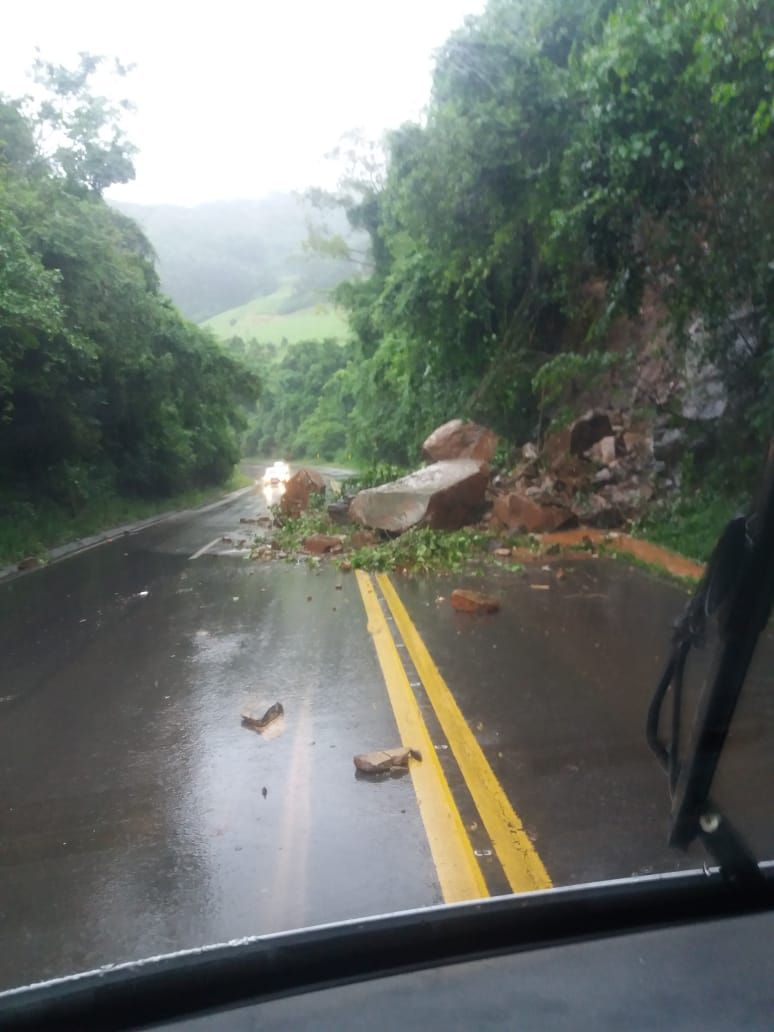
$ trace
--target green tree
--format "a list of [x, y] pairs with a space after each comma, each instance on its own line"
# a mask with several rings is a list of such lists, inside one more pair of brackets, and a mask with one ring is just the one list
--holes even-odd
[[[52, 172], [64, 177], [70, 186], [100, 193], [110, 185], [132, 180], [135, 174], [132, 159], [137, 150], [128, 140], [121, 125], [121, 115], [132, 107], [126, 99], [115, 103], [105, 97], [94, 94], [91, 88], [92, 77], [99, 67], [105, 63], [105, 58], [82, 52], [75, 70], [38, 59], [34, 63], [35, 82], [45, 90], [45, 98], [38, 103], [28, 101], [28, 109], [35, 128], [40, 151], [46, 155]], [[115, 60], [113, 70], [122, 78], [131, 70]]]
[[[89, 94], [88, 83], [96, 62], [84, 54], [75, 73], [47, 66], [44, 74], [52, 92], [35, 108], [0, 98], [0, 495], [22, 491], [30, 498], [50, 498], [77, 510], [98, 493], [121, 491], [160, 496], [195, 485], [221, 482], [239, 458], [245, 408], [255, 401], [259, 379], [210, 336], [185, 320], [160, 293], [151, 247], [135, 223], [105, 205], [100, 190], [130, 171], [131, 160], [113, 110]], [[39, 131], [44, 123], [56, 129], [57, 146], [48, 148]]]

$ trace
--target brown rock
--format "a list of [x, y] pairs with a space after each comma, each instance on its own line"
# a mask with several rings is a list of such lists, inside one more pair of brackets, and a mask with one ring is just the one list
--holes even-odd
[[350, 512], [354, 520], [367, 527], [400, 533], [414, 526], [425, 526], [435, 529], [457, 529], [478, 520], [484, 507], [488, 475], [481, 470], [478, 460], [467, 458], [436, 463], [391, 483], [359, 492], [351, 504]]
[[578, 456], [589, 450], [592, 446], [602, 439], [613, 435], [612, 426], [609, 417], [606, 413], [592, 410], [574, 422], [570, 428], [569, 443], [569, 450], [571, 454]]
[[552, 472], [558, 489], [567, 488], [570, 492], [574, 492], [585, 485], [593, 476], [596, 470], [595, 466], [585, 459], [565, 454], [552, 465]]
[[459, 419], [454, 419], [437, 428], [425, 441], [422, 448], [424, 458], [431, 462], [464, 458], [471, 458], [482, 462], [489, 463], [497, 450], [498, 438], [494, 432], [487, 428], [471, 422], [464, 422]]
[[603, 438], [598, 441], [590, 448], [588, 453], [590, 458], [594, 461], [604, 465], [608, 465], [616, 460], [616, 441], [615, 437], [611, 435]]
[[379, 539], [372, 531], [366, 530], [357, 530], [351, 536], [350, 541], [352, 549], [358, 549], [364, 547], [376, 545]]
[[387, 772], [395, 768], [408, 768], [410, 759], [421, 761], [421, 754], [418, 750], [406, 748], [398, 748], [375, 751], [370, 753], [354, 755], [353, 760], [356, 769], [364, 773], [374, 774]]
[[281, 500], [282, 511], [288, 516], [297, 516], [308, 508], [311, 495], [317, 493], [324, 493], [325, 485], [323, 477], [316, 471], [302, 467], [286, 482], [285, 491]]
[[550, 474], [543, 476], [537, 485], [541, 499], [547, 504], [553, 504], [555, 500], [555, 496], [557, 492], [557, 478]]
[[496, 499], [494, 506], [494, 514], [500, 523], [512, 530], [519, 532], [539, 533], [552, 532], [575, 522], [573, 512], [564, 506], [553, 504], [542, 504], [523, 494], [512, 492]]
[[262, 731], [284, 714], [284, 709], [282, 704], [278, 702], [271, 706], [260, 716], [250, 711], [241, 713], [242, 724], [256, 730]]
[[564, 463], [569, 454], [571, 434], [570, 428], [566, 428], [557, 432], [548, 435], [543, 443], [542, 454], [543, 461], [550, 469], [556, 470], [558, 466]]
[[343, 560], [339, 565], [339, 569], [343, 572], [351, 572], [353, 567], [352, 568], [352, 563], [348, 560]]
[[17, 571], [26, 571], [38, 568], [42, 564], [38, 556], [28, 556], [21, 560], [17, 565]]
[[623, 441], [626, 451], [641, 460], [646, 461], [653, 459], [653, 440], [650, 435], [632, 431], [623, 433]]
[[500, 601], [495, 598], [474, 590], [464, 589], [454, 589], [451, 594], [451, 605], [457, 611], [471, 613], [496, 613], [500, 607]]
[[335, 525], [344, 526], [351, 522], [349, 514], [349, 507], [351, 500], [351, 496], [345, 496], [338, 499], [327, 506], [327, 512], [330, 519]]
[[329, 552], [340, 551], [342, 546], [341, 539], [332, 535], [318, 534], [314, 534], [304, 540], [303, 545], [304, 550], [312, 554], [321, 555]]
[[[539, 474], [540, 466], [538, 459], [524, 460], [512, 469], [505, 482], [512, 484], [518, 482], [527, 483]], [[497, 480], [493, 483], [497, 484]]]
[[639, 514], [651, 499], [653, 494], [653, 487], [647, 483], [637, 483], [634, 479], [623, 484], [617, 485], [613, 484], [604, 488], [601, 493], [617, 510], [627, 517], [633, 517]]
[[573, 503], [573, 512], [581, 523], [593, 527], [612, 528], [620, 525], [623, 521], [623, 515], [618, 507], [600, 493], [589, 495], [583, 498], [576, 499]]

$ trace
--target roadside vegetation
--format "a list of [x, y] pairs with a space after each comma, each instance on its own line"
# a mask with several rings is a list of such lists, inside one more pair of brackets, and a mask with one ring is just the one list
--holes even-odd
[[464, 529], [457, 531], [436, 531], [426, 528], [413, 529], [398, 537], [356, 549], [350, 557], [352, 568], [376, 572], [398, 571], [416, 573], [439, 572], [456, 572], [476, 559], [480, 560], [488, 556], [487, 548], [492, 539], [492, 534], [472, 529]]
[[0, 522], [0, 567], [27, 558], [38, 558], [44, 561], [48, 550], [134, 521], [139, 521], [164, 513], [197, 507], [251, 483], [250, 479], [235, 470], [221, 485], [195, 488], [163, 498], [145, 498], [120, 495], [110, 491], [89, 499], [88, 504], [74, 509], [56, 501], [36, 496], [26, 499], [19, 493], [0, 497], [0, 507], [4, 515]]
[[352, 345], [342, 345], [333, 339], [303, 341], [278, 348], [232, 337], [225, 345], [231, 353], [255, 372], [262, 382], [261, 405], [249, 416], [244, 438], [244, 451], [250, 455], [276, 454], [286, 459], [309, 458], [347, 460], [346, 425], [341, 420], [337, 405], [338, 374], [343, 372], [352, 354]]
[[160, 292], [151, 247], [135, 223], [106, 205], [101, 196], [104, 188], [133, 177], [132, 148], [121, 132], [118, 110], [88, 89], [100, 60], [82, 54], [80, 66], [72, 70], [37, 62], [37, 81], [45, 96], [39, 101], [0, 98], [0, 557], [6, 560], [130, 516], [170, 507], [173, 501], [227, 482], [240, 455], [244, 413], [258, 395], [259, 379], [208, 334], [186, 321]]
[[[579, 0], [489, 0], [482, 15], [468, 18], [439, 51], [425, 119], [389, 131], [379, 148], [353, 136], [339, 190], [309, 192], [324, 222], [309, 229], [308, 277], [289, 252], [273, 263], [245, 237], [220, 247], [233, 277], [204, 276], [216, 293], [205, 297], [200, 277], [175, 289], [217, 326], [223, 341], [186, 321], [161, 293], [150, 247], [137, 225], [102, 202], [104, 188], [132, 177], [132, 149], [122, 135], [115, 108], [88, 93], [94, 58], [72, 72], [39, 63], [38, 74], [49, 95], [42, 105], [0, 98], [0, 502], [0, 521], [13, 522], [19, 505], [59, 505], [79, 516], [103, 498], [155, 500], [227, 479], [240, 452], [412, 468], [427, 434], [452, 417], [470, 418], [497, 431], [512, 462], [527, 441], [537, 446], [591, 405], [625, 413], [624, 427], [680, 436], [681, 468], [668, 468], [635, 532], [703, 559], [722, 524], [754, 490], [766, 442], [774, 430], [774, 219], [773, 141], [774, 20], [764, 0]], [[316, 308], [326, 261], [353, 272], [329, 296], [347, 321], [347, 337], [303, 323], [294, 342], [277, 325], [263, 337], [261, 321], [306, 316]], [[146, 225], [161, 225], [178, 273], [183, 250], [177, 213], [146, 211]], [[712, 380], [712, 404], [685, 395], [700, 370]], [[228, 283], [248, 284], [258, 262], [260, 298], [230, 295]], [[240, 215], [223, 211], [222, 219], [236, 233]], [[225, 314], [212, 307], [228, 295]]]
[[416, 528], [396, 537], [374, 535], [374, 543], [360, 544], [358, 538], [363, 533], [360, 528], [338, 526], [331, 521], [322, 505], [316, 505], [298, 517], [287, 518], [275, 511], [276, 528], [272, 531], [273, 546], [276, 553], [293, 562], [303, 558], [316, 564], [320, 559], [304, 552], [304, 541], [315, 535], [328, 535], [341, 540], [341, 550], [329, 557], [345, 570], [360, 569], [375, 572], [397, 571], [410, 573], [454, 572], [475, 559], [481, 560], [488, 557], [488, 547], [493, 539], [492, 535], [484, 531], [468, 528], [457, 531], [437, 531], [426, 528]]
[[[347, 313], [352, 336], [345, 358], [304, 413], [312, 454], [345, 454], [360, 462], [416, 465], [423, 437], [453, 415], [492, 426], [510, 447], [541, 440], [592, 404], [630, 408], [631, 423], [668, 425], [685, 432], [684, 455], [694, 463], [671, 488], [673, 497], [642, 521], [639, 531], [701, 558], [740, 498], [750, 498], [774, 424], [774, 356], [771, 315], [774, 308], [774, 191], [772, 142], [774, 22], [763, 0], [660, 0], [646, 5], [630, 0], [585, 0], [572, 6], [558, 0], [490, 0], [483, 15], [471, 18], [440, 48], [426, 120], [388, 133], [381, 164], [370, 148], [353, 148], [351, 167], [338, 192], [317, 199], [345, 210], [352, 228], [369, 235], [368, 258], [333, 295]], [[717, 412], [690, 412], [678, 387], [700, 368], [710, 368], [726, 399]], [[315, 242], [340, 257], [347, 254], [347, 242], [333, 234]], [[277, 436], [275, 447], [295, 447], [292, 436]]]
[[634, 529], [634, 533], [689, 557], [702, 561], [707, 560], [724, 526], [731, 517], [746, 512], [751, 500], [741, 489], [722, 485], [713, 487], [690, 481], [674, 499], [663, 501], [653, 506]]

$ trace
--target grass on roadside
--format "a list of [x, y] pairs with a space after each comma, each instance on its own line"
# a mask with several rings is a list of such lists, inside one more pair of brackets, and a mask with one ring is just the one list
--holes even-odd
[[743, 503], [707, 490], [684, 494], [674, 501], [654, 506], [634, 529], [635, 535], [673, 550], [686, 557], [700, 561], [706, 561], [727, 521], [745, 508]]
[[101, 495], [91, 501], [76, 513], [64, 506], [47, 499], [32, 499], [14, 495], [0, 495], [0, 565], [11, 564], [29, 556], [44, 556], [48, 549], [133, 521], [148, 518], [165, 512], [196, 507], [253, 482], [237, 469], [226, 482], [218, 486], [195, 489], [173, 496], [152, 500], [110, 495]]

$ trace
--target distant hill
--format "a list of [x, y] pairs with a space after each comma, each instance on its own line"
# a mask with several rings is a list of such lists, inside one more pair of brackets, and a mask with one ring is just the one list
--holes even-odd
[[351, 267], [344, 263], [305, 253], [302, 247], [307, 236], [307, 219], [315, 214], [294, 194], [274, 194], [262, 200], [215, 202], [189, 208], [170, 205], [143, 205], [121, 202], [110, 202], [118, 209], [139, 223], [156, 251], [162, 287], [188, 318], [197, 322], [242, 305], [254, 298], [274, 294], [292, 277], [296, 284], [295, 305], [305, 308], [324, 298], [327, 291], [352, 273]]
[[246, 341], [254, 340], [260, 343], [280, 345], [284, 341], [292, 343], [304, 340], [332, 338], [342, 340], [347, 330], [346, 320], [341, 312], [322, 297], [317, 298], [301, 295], [290, 282], [286, 282], [277, 291], [221, 313], [207, 320], [202, 324], [223, 339], [239, 337]]

